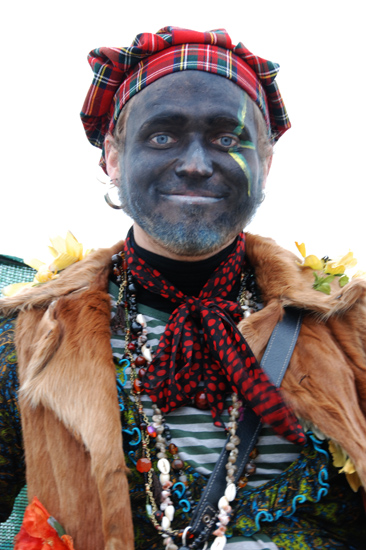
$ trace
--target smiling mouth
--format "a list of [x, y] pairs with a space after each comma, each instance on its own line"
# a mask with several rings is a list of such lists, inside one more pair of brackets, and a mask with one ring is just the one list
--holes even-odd
[[223, 199], [225, 197], [222, 195], [217, 196], [209, 195], [203, 195], [192, 193], [186, 192], [188, 193], [162, 193], [162, 196], [170, 201], [178, 203], [195, 204], [208, 204], [217, 202]]

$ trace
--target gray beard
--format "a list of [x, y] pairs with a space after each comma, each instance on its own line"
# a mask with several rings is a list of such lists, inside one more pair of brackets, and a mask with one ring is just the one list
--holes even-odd
[[179, 221], [175, 223], [165, 220], [161, 214], [151, 213], [147, 216], [138, 203], [134, 203], [122, 183], [119, 187], [119, 195], [122, 207], [125, 213], [131, 217], [147, 234], [166, 249], [178, 255], [192, 257], [210, 253], [214, 253], [233, 239], [249, 224], [261, 202], [261, 192], [257, 193], [246, 200], [243, 204], [238, 206], [232, 216], [222, 215], [213, 222], [205, 220], [202, 215], [202, 207], [192, 206], [187, 206], [185, 219]]

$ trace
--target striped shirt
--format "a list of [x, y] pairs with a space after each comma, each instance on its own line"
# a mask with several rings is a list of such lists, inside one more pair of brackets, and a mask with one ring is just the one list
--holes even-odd
[[[210, 410], [200, 410], [191, 406], [185, 406], [164, 415], [171, 432], [172, 440], [179, 450], [180, 458], [192, 466], [199, 472], [207, 475], [212, 472], [227, 438], [226, 432], [221, 428], [214, 426]], [[258, 454], [254, 461], [256, 466], [256, 473], [249, 478], [247, 487], [256, 487], [274, 478], [290, 465], [299, 455], [300, 447], [290, 443], [286, 440], [276, 435], [270, 427], [266, 425], [261, 430], [257, 444]], [[169, 314], [156, 310], [140, 304], [137, 311], [144, 316], [147, 325], [147, 338], [153, 353], [169, 319]], [[277, 546], [264, 535], [259, 535], [248, 538], [232, 539], [227, 543], [226, 548], [233, 550], [276, 550]], [[111, 343], [114, 355], [122, 357], [124, 351], [125, 339], [122, 333], [113, 334]], [[141, 399], [146, 413], [150, 421], [153, 413], [151, 399], [143, 393]], [[114, 283], [110, 283], [109, 289], [112, 300], [112, 315], [115, 311], [118, 288]], [[221, 418], [226, 425], [229, 419], [227, 407]], [[125, 390], [130, 391], [129, 369], [126, 369], [127, 379]], [[230, 396], [227, 401], [227, 406], [231, 404]]]

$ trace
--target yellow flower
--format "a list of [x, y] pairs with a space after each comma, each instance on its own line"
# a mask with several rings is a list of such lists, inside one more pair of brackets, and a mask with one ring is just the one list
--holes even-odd
[[341, 468], [338, 473], [345, 473], [348, 482], [353, 491], [356, 492], [362, 485], [359, 477], [355, 469], [354, 465], [352, 461], [347, 454], [338, 444], [333, 441], [329, 441], [328, 444], [330, 452], [333, 458], [333, 463], [336, 468]]
[[331, 440], [328, 443], [330, 453], [332, 454], [333, 462], [334, 466], [338, 468], [342, 468], [345, 464], [347, 459], [347, 454], [338, 444]]
[[363, 487], [358, 474], [356, 473], [358, 472], [354, 472], [350, 474], [346, 473], [346, 477], [348, 482], [350, 486], [354, 492], [357, 492], [360, 487]]
[[34, 281], [36, 282], [43, 283], [53, 279], [57, 277], [58, 276], [45, 265], [47, 264], [44, 264], [39, 267], [37, 274], [35, 276]]
[[324, 265], [322, 261], [317, 256], [313, 255], [308, 255], [304, 260], [303, 264], [301, 264], [301, 267], [309, 267], [314, 270], [322, 270]]
[[302, 268], [309, 267], [314, 270], [318, 271], [323, 269], [324, 265], [324, 262], [314, 255], [310, 255], [306, 256], [306, 248], [304, 243], [299, 244], [298, 242], [295, 242], [295, 244], [298, 249], [300, 253], [304, 259], [303, 263], [298, 263], [298, 265]]
[[58, 272], [78, 261], [82, 260], [87, 255], [93, 251], [93, 249], [88, 249], [83, 256], [83, 245], [77, 241], [70, 231], [68, 231], [65, 239], [59, 236], [50, 240], [52, 245], [48, 247], [51, 253], [54, 258], [49, 265], [35, 258], [25, 262], [28, 265], [37, 271], [33, 281], [29, 283], [18, 283], [5, 287], [1, 292], [6, 296], [11, 296], [17, 293], [25, 287], [47, 282], [58, 277]]
[[52, 246], [48, 248], [55, 258], [50, 266], [51, 271], [60, 271], [72, 264], [83, 259], [83, 247], [72, 234], [69, 230], [65, 239], [58, 237], [51, 239]]
[[358, 270], [352, 277], [352, 279], [358, 278], [366, 280], [366, 271]]
[[338, 275], [343, 275], [346, 269], [350, 269], [356, 266], [357, 261], [354, 257], [352, 252], [350, 250], [346, 255], [334, 261], [327, 262], [324, 271], [329, 274]]
[[25, 288], [30, 287], [28, 286], [33, 286], [34, 282], [29, 282], [27, 283], [15, 283], [5, 286], [7, 287], [2, 288], [1, 292], [4, 296], [9, 297], [10, 297], [16, 294]]
[[306, 256], [306, 248], [304, 243], [299, 244], [298, 242], [295, 242], [295, 244], [303, 258], [307, 257]]

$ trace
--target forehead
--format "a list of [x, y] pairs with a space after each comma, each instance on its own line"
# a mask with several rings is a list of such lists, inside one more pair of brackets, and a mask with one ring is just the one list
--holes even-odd
[[195, 120], [212, 119], [219, 117], [235, 118], [239, 124], [242, 120], [243, 108], [245, 103], [245, 125], [254, 124], [254, 104], [245, 91], [229, 80], [220, 76], [200, 71], [187, 70], [165, 76], [151, 84], [132, 98], [127, 106], [129, 110], [128, 117], [128, 127], [130, 128], [142, 125], [148, 120], [154, 119], [155, 116], [174, 114], [179, 117]]

